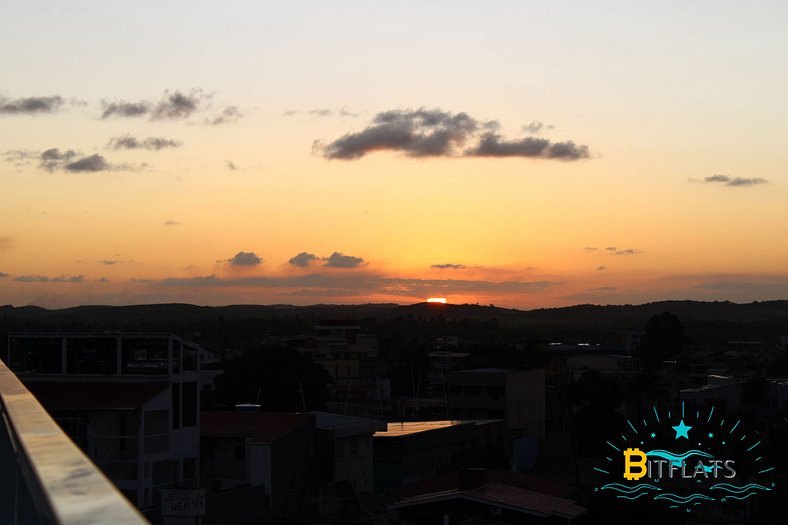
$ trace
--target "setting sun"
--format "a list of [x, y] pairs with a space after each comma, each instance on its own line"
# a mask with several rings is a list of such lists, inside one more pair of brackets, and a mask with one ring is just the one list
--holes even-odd
[[435, 303], [446, 304], [446, 299], [444, 298], [430, 298], [426, 301], [429, 303]]

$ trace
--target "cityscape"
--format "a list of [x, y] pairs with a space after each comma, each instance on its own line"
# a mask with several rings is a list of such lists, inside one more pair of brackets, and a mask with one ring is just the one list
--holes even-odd
[[787, 119], [788, 5], [783, 2], [521, 2], [344, 2], [336, 1], [151, 3], [7, 0], [0, 9], [0, 350], [0, 523], [69, 525], [392, 524], [603, 523], [769, 524], [785, 522], [788, 427], [788, 304]]

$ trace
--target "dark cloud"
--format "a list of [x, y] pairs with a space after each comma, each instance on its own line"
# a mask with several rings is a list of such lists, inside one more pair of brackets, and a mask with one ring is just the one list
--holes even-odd
[[338, 252], [334, 252], [330, 257], [324, 259], [325, 263], [323, 266], [331, 268], [355, 268], [364, 264], [364, 259], [362, 258], [352, 256], [344, 255]]
[[614, 246], [610, 246], [605, 248], [606, 251], [613, 251], [613, 252], [617, 251], [617, 248]]
[[112, 102], [102, 101], [103, 111], [101, 117], [102, 119], [106, 119], [110, 117], [132, 118], [146, 116], [151, 112], [152, 107], [151, 103], [145, 101], [135, 102]]
[[765, 178], [746, 178], [738, 177], [732, 178], [726, 175], [716, 174], [712, 176], [703, 178], [705, 183], [721, 183], [727, 186], [736, 187], [744, 187], [769, 183]]
[[218, 125], [230, 123], [235, 122], [244, 116], [236, 106], [227, 106], [220, 115], [208, 120], [208, 123], [212, 125]]
[[3, 272], [0, 272], [0, 279], [4, 278], [8, 276], [8, 274]]
[[84, 275], [73, 276], [65, 275], [57, 277], [50, 277], [42, 275], [23, 275], [15, 278], [13, 281], [29, 283], [41, 282], [64, 283], [80, 283], [84, 281]]
[[603, 286], [601, 287], [591, 288], [587, 290], [589, 291], [596, 292], [606, 292], [615, 291], [619, 288], [612, 286]]
[[122, 261], [116, 260], [110, 260], [107, 259], [99, 261], [103, 264], [109, 266], [117, 264]]
[[72, 162], [67, 163], [62, 166], [64, 170], [72, 172], [91, 172], [106, 171], [114, 168], [112, 165], [106, 161], [104, 157], [98, 154], [92, 154], [94, 155], [87, 156]]
[[163, 225], [168, 226], [174, 226], [181, 225], [182, 223], [178, 221], [172, 220], [168, 220], [164, 222]]
[[464, 113], [455, 114], [438, 110], [427, 110], [422, 108], [418, 110], [394, 110], [376, 114], [371, 126], [360, 132], [347, 134], [327, 145], [322, 153], [329, 159], [358, 159], [371, 152], [388, 150], [403, 152], [411, 157], [445, 156], [453, 155], [478, 128], [480, 123]]
[[288, 110], [284, 112], [283, 111], [283, 116], [293, 116], [297, 114], [297, 111], [295, 110]]
[[431, 265], [431, 268], [440, 269], [464, 269], [467, 267], [466, 266], [462, 264], [457, 264], [446, 263], [442, 264], [435, 264]]
[[[158, 103], [144, 100], [138, 102], [116, 101], [102, 101], [103, 109], [101, 118], [106, 119], [110, 117], [133, 118], [147, 116], [152, 120], [182, 120], [203, 109], [207, 104], [211, 97], [199, 89], [194, 89], [187, 93], [177, 90], [172, 91], [166, 90]], [[235, 107], [229, 107], [224, 111], [229, 113], [218, 116], [216, 120], [233, 118], [237, 114], [240, 119], [240, 114]]]
[[144, 139], [139, 139], [128, 134], [122, 136], [112, 138], [106, 146], [111, 149], [118, 150], [125, 149], [129, 150], [134, 149], [143, 149], [156, 151], [167, 148], [175, 148], [179, 147], [183, 144], [176, 140], [157, 137], [148, 137]]
[[[422, 108], [417, 110], [395, 110], [379, 113], [374, 118], [370, 126], [358, 133], [350, 133], [326, 145], [319, 142], [313, 148], [327, 158], [349, 160], [357, 159], [376, 151], [388, 151], [401, 152], [412, 157], [446, 156], [497, 157], [525, 157], [571, 161], [591, 158], [586, 145], [577, 145], [571, 141], [554, 143], [547, 139], [528, 137], [517, 140], [507, 140], [495, 132], [498, 127], [497, 121], [480, 121], [464, 113], [456, 114], [438, 109], [428, 110]], [[471, 147], [465, 147], [471, 140], [477, 143]], [[531, 125], [541, 128], [543, 124], [535, 122]]]
[[590, 252], [592, 251], [596, 251], [599, 249], [596, 247], [586, 246], [588, 247], [584, 247], [584, 251]]
[[304, 268], [309, 266], [314, 261], [320, 260], [320, 258], [315, 255], [311, 253], [306, 252], [302, 252], [289, 259], [289, 264], [295, 266]]
[[15, 99], [5, 99], [0, 96], [0, 114], [10, 114], [14, 115], [19, 114], [33, 114], [52, 113], [58, 110], [65, 102], [63, 98], [59, 96], [50, 96], [48, 97], [30, 97]]
[[640, 250], [636, 249], [625, 249], [623, 250], [619, 250], [615, 251], [614, 255], [624, 256], [629, 255], [636, 255], [642, 253]]
[[209, 97], [202, 92], [202, 90], [196, 89], [186, 94], [180, 91], [166, 91], [161, 101], [152, 109], [151, 116], [151, 120], [179, 120], [187, 118], [193, 113], [201, 109], [204, 104]]
[[79, 153], [73, 150], [60, 151], [59, 149], [55, 148], [46, 150], [40, 154], [40, 167], [48, 171], [53, 171], [62, 167], [73, 159], [79, 155]]
[[238, 169], [236, 164], [233, 162], [229, 160], [226, 160], [225, 163], [227, 169], [231, 171], [235, 171]]
[[308, 114], [312, 116], [324, 117], [328, 117], [333, 115], [333, 110], [329, 109], [313, 109], [308, 111]]
[[607, 267], [603, 265], [599, 266], [597, 268], [598, 271], [603, 271], [607, 269]]
[[51, 172], [61, 170], [72, 172], [93, 172], [117, 170], [127, 170], [134, 171], [146, 168], [146, 164], [135, 165], [131, 164], [112, 164], [100, 154], [85, 156], [80, 151], [70, 150], [61, 150], [57, 148], [51, 148], [41, 152], [16, 150], [6, 152], [6, 160], [11, 161], [23, 159], [38, 160], [39, 168]]
[[236, 255], [226, 261], [232, 265], [237, 266], [253, 266], [261, 264], [264, 261], [253, 252], [247, 252], [239, 251]]
[[466, 152], [469, 156], [492, 157], [514, 157], [537, 158], [571, 161], [591, 158], [587, 145], [578, 145], [571, 141], [552, 143], [549, 139], [530, 137], [517, 140], [503, 140], [500, 135], [493, 133], [484, 133], [477, 147]]

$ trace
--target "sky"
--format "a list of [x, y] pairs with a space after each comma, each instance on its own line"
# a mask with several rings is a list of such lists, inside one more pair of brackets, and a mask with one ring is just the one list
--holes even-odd
[[86, 304], [135, 304], [181, 302], [206, 305], [394, 302], [408, 304], [444, 296], [449, 302], [532, 308], [579, 304], [634, 304], [671, 299], [750, 301], [788, 298], [788, 35], [788, 2], [460, 1], [379, 2], [375, 1], [204, 2], [3, 0], [0, 13], [0, 304], [64, 307]]

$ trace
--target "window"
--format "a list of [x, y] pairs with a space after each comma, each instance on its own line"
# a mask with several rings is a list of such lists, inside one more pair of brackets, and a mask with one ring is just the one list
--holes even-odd
[[67, 372], [78, 374], [115, 374], [117, 366], [117, 341], [113, 338], [72, 338], [67, 340]]
[[181, 424], [180, 414], [181, 396], [181, 383], [173, 383], [172, 386], [171, 407], [172, 421], [172, 428], [176, 429], [180, 428]]
[[186, 382], [182, 384], [182, 397], [183, 401], [182, 418], [183, 427], [191, 427], [197, 424], [198, 397], [197, 382]]

